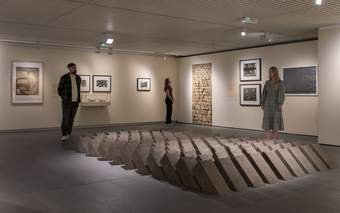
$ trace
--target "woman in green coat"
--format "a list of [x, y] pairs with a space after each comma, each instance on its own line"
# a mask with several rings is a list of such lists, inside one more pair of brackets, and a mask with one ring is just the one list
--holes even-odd
[[279, 130], [284, 130], [284, 126], [282, 114], [282, 105], [284, 104], [285, 96], [285, 90], [284, 85], [279, 76], [279, 72], [276, 66], [269, 69], [269, 80], [265, 84], [262, 95], [261, 100], [261, 105], [263, 112], [264, 110], [263, 123], [262, 128], [265, 130], [266, 138], [272, 140], [276, 140]]

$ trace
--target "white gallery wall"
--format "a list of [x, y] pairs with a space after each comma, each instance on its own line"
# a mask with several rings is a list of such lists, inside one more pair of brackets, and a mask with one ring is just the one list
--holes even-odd
[[[165, 110], [163, 86], [164, 78], [168, 77], [172, 78], [175, 96], [177, 95], [177, 61], [173, 58], [168, 58], [164, 61], [162, 57], [120, 54], [109, 55], [104, 53], [99, 55], [90, 50], [51, 48], [27, 47], [13, 45], [1, 44], [0, 47], [0, 130], [23, 129], [59, 127], [61, 120], [61, 101], [57, 94], [57, 87], [60, 76], [67, 72], [66, 65], [70, 62], [75, 62], [78, 66], [78, 74], [95, 75], [112, 75], [112, 92], [109, 94], [94, 94], [97, 96], [103, 96], [111, 100], [111, 106], [102, 108], [88, 108], [80, 107], [75, 123], [78, 126], [86, 126], [121, 123], [154, 122], [163, 121], [165, 116]], [[11, 60], [28, 61], [38, 61], [44, 63], [44, 103], [41, 105], [11, 105]], [[137, 77], [144, 77], [152, 79], [151, 86], [151, 92], [137, 92]]]
[[340, 131], [340, 92], [339, 88], [340, 84], [340, 26], [335, 27], [331, 27], [322, 29], [319, 32], [319, 49], [320, 71], [319, 80], [320, 94], [319, 92], [320, 99], [319, 122], [319, 143], [323, 144], [340, 145], [340, 139], [339, 135]]
[[[181, 58], [178, 63], [178, 102], [177, 119], [182, 122], [192, 123], [192, 65], [202, 63], [212, 63], [212, 106], [213, 110], [212, 119], [213, 125], [218, 126], [249, 129], [260, 130], [262, 123], [262, 111], [260, 107], [241, 107], [239, 97], [239, 60], [246, 59], [262, 58], [262, 82], [241, 82], [247, 84], [254, 84], [261, 83], [263, 88], [265, 82], [268, 78], [268, 69], [272, 66], [277, 66], [282, 74], [282, 68], [287, 67], [294, 67], [318, 65], [318, 45], [317, 41], [310, 41], [305, 42], [241, 50], [205, 55]], [[318, 135], [318, 108], [319, 102], [317, 96], [305, 97], [287, 96], [283, 109], [285, 125], [285, 132], [290, 133], [310, 135]]]

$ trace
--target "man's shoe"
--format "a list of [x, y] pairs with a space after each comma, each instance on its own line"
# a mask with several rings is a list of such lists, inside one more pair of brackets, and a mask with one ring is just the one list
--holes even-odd
[[67, 141], [68, 140], [70, 139], [70, 135], [67, 135], [65, 136]]
[[62, 142], [64, 142], [68, 140], [67, 137], [68, 136], [62, 136], [61, 139]]

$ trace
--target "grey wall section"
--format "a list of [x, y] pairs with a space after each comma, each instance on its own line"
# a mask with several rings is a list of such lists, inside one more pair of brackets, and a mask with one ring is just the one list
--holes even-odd
[[[212, 63], [212, 91], [213, 125], [220, 126], [260, 130], [262, 123], [262, 110], [258, 107], [241, 107], [239, 103], [239, 60], [244, 59], [262, 58], [262, 82], [247, 82], [250, 83], [261, 83], [263, 86], [268, 77], [268, 69], [272, 66], [277, 66], [282, 74], [282, 68], [287, 67], [309, 66], [318, 65], [318, 45], [317, 41], [304, 42], [243, 50], [221, 53], [183, 58], [179, 59], [178, 83], [179, 97], [177, 120], [188, 123], [192, 123], [192, 99], [191, 76], [193, 64], [208, 63]], [[286, 130], [285, 132], [290, 133], [310, 135], [318, 135], [318, 97], [293, 97], [291, 96], [286, 98], [286, 102], [283, 109]]]
[[340, 84], [340, 26], [336, 27], [333, 27], [321, 29], [319, 32], [319, 53], [320, 67], [319, 84], [320, 90], [319, 94], [320, 98], [319, 123], [319, 143], [324, 144], [336, 145], [340, 146], [340, 92], [339, 88]]
[[[108, 75], [112, 76], [112, 94], [96, 94], [96, 96], [102, 96], [111, 99], [112, 105], [106, 108], [89, 109], [80, 108], [76, 121], [76, 125], [96, 125], [120, 123], [152, 122], [163, 121], [165, 116], [165, 111], [163, 86], [164, 78], [169, 77], [173, 80], [175, 99], [177, 95], [177, 61], [174, 57], [164, 60], [160, 57], [119, 54], [110, 55], [104, 54], [97, 54], [89, 50], [24, 47], [1, 44], [0, 47], [0, 130], [58, 127], [61, 119], [60, 99], [57, 95], [56, 89], [60, 76], [66, 72], [66, 64], [70, 62], [75, 62], [78, 66], [78, 74], [87, 74], [91, 75], [95, 74]], [[11, 105], [11, 60], [30, 61], [39, 61], [44, 62], [44, 105], [29, 106]], [[152, 78], [152, 88], [151, 92], [136, 92], [136, 77], [148, 77]]]

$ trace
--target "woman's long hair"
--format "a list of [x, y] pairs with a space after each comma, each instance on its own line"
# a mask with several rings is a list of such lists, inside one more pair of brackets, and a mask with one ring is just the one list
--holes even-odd
[[277, 83], [281, 82], [281, 80], [279, 76], [279, 71], [277, 67], [274, 66], [270, 68], [269, 71], [273, 73], [273, 76], [270, 77], [270, 81], [273, 83]]
[[164, 90], [168, 89], [170, 86], [170, 79], [168, 78], [166, 78], [164, 82]]

